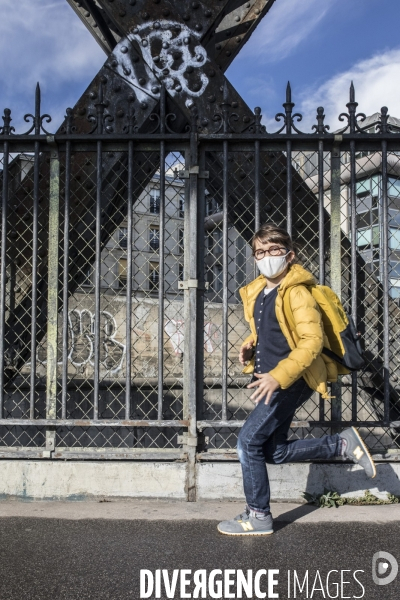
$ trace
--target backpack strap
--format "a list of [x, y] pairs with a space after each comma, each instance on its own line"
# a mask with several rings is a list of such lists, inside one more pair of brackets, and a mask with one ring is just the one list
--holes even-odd
[[344, 366], [345, 366], [342, 358], [336, 354], [336, 353], [329, 349], [325, 347], [323, 347], [322, 352], [324, 354], [333, 360], [337, 361], [340, 364]]

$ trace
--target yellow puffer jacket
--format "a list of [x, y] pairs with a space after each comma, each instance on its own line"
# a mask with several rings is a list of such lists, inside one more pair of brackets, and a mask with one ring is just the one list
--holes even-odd
[[[281, 388], [286, 389], [302, 376], [307, 384], [314, 390], [322, 394], [322, 398], [329, 398], [327, 387], [327, 382], [333, 382], [337, 381], [338, 372], [336, 364], [333, 360], [321, 354], [323, 346], [330, 348], [328, 340], [324, 331], [319, 306], [306, 286], [317, 285], [314, 276], [298, 264], [292, 264], [279, 286], [275, 306], [276, 317], [291, 350], [287, 358], [280, 361], [274, 369], [269, 374], [279, 382]], [[257, 297], [266, 284], [266, 278], [261, 275], [248, 285], [240, 289], [240, 294], [243, 302], [245, 318], [250, 326], [251, 333], [242, 345], [252, 341], [256, 346], [257, 336], [254, 315], [254, 308]], [[290, 306], [293, 314], [294, 328], [290, 326], [283, 312], [283, 296], [289, 292]], [[252, 373], [254, 369], [254, 357], [244, 369], [242, 373]]]

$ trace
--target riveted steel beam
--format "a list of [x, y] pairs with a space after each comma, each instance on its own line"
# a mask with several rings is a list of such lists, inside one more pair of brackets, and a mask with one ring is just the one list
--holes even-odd
[[109, 18], [95, 0], [67, 0], [68, 3], [84, 24], [106, 54], [110, 53], [124, 34], [116, 29]]
[[251, 0], [247, 1], [239, 0], [231, 0], [227, 5], [223, 11], [224, 15], [216, 24], [215, 28], [205, 36], [204, 44], [210, 56], [212, 56], [222, 71], [225, 72], [245, 44], [250, 38], [256, 28], [274, 4], [275, 0]]
[[[202, 36], [202, 43], [206, 49], [209, 56], [213, 58], [223, 72], [227, 69], [276, 0], [229, 0], [225, 2], [213, 3], [201, 12], [203, 3], [193, 2], [185, 2], [183, 15], [187, 25], [200, 14], [200, 21], [196, 24], [201, 26]], [[117, 20], [112, 21], [99, 4], [99, 0], [66, 0], [71, 6], [105, 52], [109, 54], [124, 34]], [[163, 4], [160, 8], [164, 19], [168, 10], [171, 15], [171, 10]], [[140, 3], [136, 2], [137, 11], [140, 7]], [[146, 10], [142, 2], [142, 11]], [[193, 9], [192, 5], [200, 5]], [[210, 16], [211, 6], [213, 11]], [[123, 12], [124, 8], [118, 11]], [[195, 12], [200, 9], [200, 13]]]

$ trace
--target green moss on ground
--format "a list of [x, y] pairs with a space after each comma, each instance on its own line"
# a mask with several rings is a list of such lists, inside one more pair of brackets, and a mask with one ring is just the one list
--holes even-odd
[[400, 497], [387, 493], [387, 499], [382, 499], [377, 497], [368, 490], [365, 491], [364, 496], [360, 497], [342, 497], [338, 492], [326, 489], [325, 488], [323, 494], [318, 495], [314, 495], [304, 492], [303, 495], [308, 504], [314, 504], [321, 508], [327, 508], [343, 506], [345, 504], [358, 506], [373, 505], [381, 505], [396, 504], [400, 503]]

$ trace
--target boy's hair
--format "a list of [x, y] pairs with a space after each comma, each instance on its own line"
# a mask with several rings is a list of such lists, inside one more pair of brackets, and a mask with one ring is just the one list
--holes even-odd
[[263, 243], [270, 242], [280, 244], [289, 250], [294, 252], [296, 256], [292, 263], [298, 262], [297, 257], [297, 250], [296, 245], [289, 234], [286, 230], [271, 222], [264, 223], [254, 235], [251, 241], [252, 250], [254, 254], [256, 241]]

